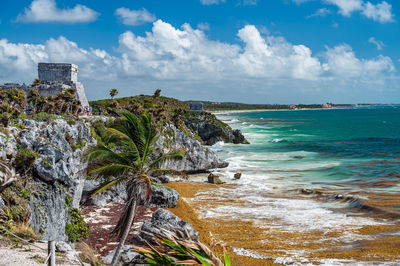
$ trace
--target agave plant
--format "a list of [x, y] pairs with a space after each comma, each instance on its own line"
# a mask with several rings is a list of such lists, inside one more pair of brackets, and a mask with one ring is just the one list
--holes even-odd
[[6, 188], [16, 181], [16, 177], [14, 169], [13, 169], [4, 161], [0, 161], [0, 192], [1, 192]]
[[87, 151], [85, 158], [89, 161], [88, 172], [91, 175], [110, 178], [93, 191], [92, 196], [100, 193], [124, 180], [127, 180], [127, 191], [128, 197], [125, 206], [117, 224], [111, 234], [118, 235], [120, 241], [112, 261], [112, 265], [116, 264], [119, 258], [120, 252], [125, 242], [133, 222], [137, 207], [140, 202], [148, 203], [151, 195], [151, 183], [148, 175], [161, 170], [164, 171], [169, 169], [159, 169], [162, 162], [167, 159], [182, 159], [184, 154], [183, 150], [173, 150], [165, 154], [162, 154], [153, 160], [154, 154], [155, 143], [158, 137], [157, 133], [149, 116], [145, 113], [139, 117], [127, 112], [123, 112], [123, 118], [115, 121], [113, 125], [107, 130], [109, 135], [103, 141], [99, 139], [98, 144]]
[[183, 233], [179, 231], [170, 231], [160, 228], [159, 229], [165, 236], [156, 235], [152, 232], [146, 232], [152, 239], [155, 245], [151, 245], [149, 242], [145, 241], [148, 248], [139, 248], [135, 250], [142, 254], [147, 258], [145, 262], [149, 264], [158, 265], [196, 265], [219, 266], [231, 266], [230, 256], [225, 253], [220, 260], [206, 245], [197, 240], [193, 240], [187, 232]]

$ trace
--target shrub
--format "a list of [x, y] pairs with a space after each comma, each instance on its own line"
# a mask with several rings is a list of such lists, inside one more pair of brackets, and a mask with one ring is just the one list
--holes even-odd
[[89, 236], [89, 227], [87, 223], [84, 220], [79, 210], [75, 208], [70, 208], [68, 212], [69, 214], [71, 223], [65, 225], [65, 230], [66, 234], [71, 242], [75, 242], [83, 238], [88, 238]]

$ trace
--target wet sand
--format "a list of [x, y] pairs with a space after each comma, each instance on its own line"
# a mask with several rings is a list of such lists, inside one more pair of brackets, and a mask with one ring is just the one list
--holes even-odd
[[[240, 199], [228, 202], [224, 199], [216, 199], [212, 201], [203, 201], [197, 198], [196, 193], [201, 192], [206, 192], [210, 194], [221, 186], [201, 183], [181, 183], [173, 182], [168, 185], [178, 191], [181, 196], [178, 206], [170, 210], [183, 219], [192, 223], [195, 229], [199, 231], [202, 241], [216, 247], [217, 252], [221, 253], [224, 246], [232, 256], [233, 265], [273, 265], [274, 261], [282, 263], [289, 263], [293, 262], [319, 264], [323, 262], [328, 263], [350, 262], [355, 261], [378, 265], [383, 262], [400, 262], [400, 223], [398, 218], [384, 218], [385, 224], [358, 226], [342, 226], [329, 231], [319, 230], [297, 231], [285, 230], [284, 223], [279, 227], [273, 226], [278, 222], [266, 219], [256, 225], [251, 219], [246, 220], [229, 217], [221, 217], [204, 219], [198, 214], [202, 210], [222, 204], [240, 207], [242, 203]], [[237, 253], [250, 252], [255, 253], [263, 259], [258, 259], [247, 256], [240, 256], [234, 253], [233, 247]], [[374, 217], [374, 213], [359, 213], [357, 216]], [[234, 185], [221, 185], [227, 188], [234, 188]], [[238, 246], [245, 250], [237, 250]]]

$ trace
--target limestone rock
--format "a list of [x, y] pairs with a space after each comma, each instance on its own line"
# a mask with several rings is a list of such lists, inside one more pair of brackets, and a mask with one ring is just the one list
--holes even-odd
[[[125, 245], [122, 249], [121, 255], [118, 264], [117, 263], [118, 266], [123, 265], [136, 265], [138, 264], [143, 265], [143, 262], [147, 259], [142, 255], [134, 251], [132, 251], [136, 248], [132, 245]], [[112, 250], [103, 258], [103, 262], [107, 264], [107, 265], [111, 265], [112, 259], [114, 255], [115, 251], [115, 250], [116, 249]]]
[[208, 177], [208, 183], [215, 184], [223, 184], [223, 183], [220, 179], [218, 175], [213, 175], [215, 174], [210, 173]]
[[152, 185], [153, 192], [151, 197], [150, 204], [154, 206], [162, 207], [167, 208], [171, 208], [175, 207], [178, 203], [179, 197], [179, 195], [177, 191], [171, 188], [163, 186], [164, 185]]
[[[191, 224], [187, 222], [182, 220], [171, 212], [167, 210], [163, 209], [158, 209], [152, 214], [152, 219], [144, 222], [141, 228], [141, 231], [139, 235], [130, 240], [131, 243], [142, 243], [143, 239], [144, 239], [154, 244], [154, 242], [148, 232], [163, 237], [167, 237], [162, 231], [163, 229], [169, 231], [177, 237], [182, 239], [182, 236], [186, 236], [186, 231], [192, 240], [199, 240], [199, 235], [197, 231], [193, 228]], [[178, 236], [175, 232], [178, 232]]]
[[181, 160], [168, 160], [164, 162], [161, 168], [167, 168], [190, 173], [195, 172], [199, 172], [206, 171], [210, 169], [221, 168], [227, 167], [228, 163], [219, 159], [215, 153], [205, 147], [198, 141], [188, 136], [184, 133], [171, 125], [169, 130], [173, 131], [174, 137], [174, 141], [170, 143], [169, 148], [166, 148], [164, 144], [165, 138], [166, 137], [162, 136], [157, 140], [156, 145], [156, 153], [166, 152], [172, 149], [178, 149], [183, 148], [186, 152], [184, 158]]
[[197, 115], [193, 114], [192, 113], [192, 117], [188, 118], [185, 122], [186, 126], [192, 129], [203, 141], [207, 145], [212, 145], [220, 141], [228, 143], [241, 144], [249, 144], [249, 143], [242, 134], [240, 130], [234, 130], [228, 125], [222, 122], [216, 118], [213, 114], [207, 113], [202, 113]]
[[56, 247], [56, 251], [59, 252], [65, 253], [72, 250], [72, 247], [68, 244], [66, 242], [60, 241], [61, 242], [56, 242], [55, 247]]
[[242, 174], [243, 173], [238, 172], [240, 173], [235, 173], [234, 175], [234, 179], [238, 179], [237, 180], [241, 178]]

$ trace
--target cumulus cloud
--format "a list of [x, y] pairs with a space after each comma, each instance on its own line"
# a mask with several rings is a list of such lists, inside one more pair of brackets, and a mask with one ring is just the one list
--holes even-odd
[[[334, 5], [339, 8], [339, 13], [345, 17], [349, 17], [355, 12], [361, 12], [362, 15], [368, 18], [378, 22], [383, 23], [393, 22], [394, 15], [391, 10], [392, 6], [385, 1], [377, 4], [372, 4], [371, 2], [362, 0], [321, 0], [322, 3], [327, 4]], [[316, 16], [326, 16], [328, 10], [325, 8], [321, 8], [315, 13], [307, 17], [308, 18]], [[301, 4], [305, 2], [312, 1], [310, 0], [292, 0], [297, 4]]]
[[[306, 45], [290, 43], [282, 37], [269, 35], [263, 36], [254, 25], [246, 25], [237, 32], [239, 43], [233, 44], [209, 39], [202, 29], [193, 29], [188, 23], [179, 28], [160, 20], [153, 22], [152, 30], [141, 37], [128, 30], [119, 36], [119, 44], [114, 57], [103, 50], [93, 48], [83, 49], [76, 43], [61, 36], [56, 39], [51, 38], [43, 44], [31, 44], [11, 43], [4, 39], [0, 39], [0, 82], [33, 80], [36, 75], [37, 63], [42, 61], [75, 63], [79, 66], [81, 79], [88, 85], [98, 81], [94, 90], [88, 88], [89, 97], [99, 91], [98, 86], [111, 87], [115, 85], [122, 87], [142, 86], [150, 88], [168, 86], [178, 90], [176, 96], [199, 97], [209, 97], [213, 93], [220, 97], [232, 90], [237, 90], [232, 95], [243, 95], [243, 90], [250, 97], [263, 94], [265, 90], [280, 88], [284, 90], [292, 90], [290, 95], [296, 95], [294, 88], [303, 86], [309, 88], [324, 86], [328, 88], [345, 81], [344, 85], [365, 83], [369, 87], [373, 82], [384, 81], [396, 72], [394, 65], [390, 57], [380, 56], [370, 59], [358, 58], [350, 46], [344, 44], [333, 47], [327, 47], [325, 52], [316, 57]], [[125, 96], [135, 94], [134, 92], [125, 92]]]
[[156, 20], [156, 16], [148, 11], [144, 8], [143, 8], [139, 10], [131, 10], [127, 8], [123, 7], [120, 7], [122, 8], [118, 8], [115, 12], [115, 15], [121, 20], [123, 24], [128, 25], [135, 26], [151, 22], [153, 22]]
[[376, 46], [377, 50], [379, 51], [383, 49], [384, 45], [384, 43], [382, 41], [378, 40], [377, 40], [373, 37], [371, 37], [368, 41]]
[[365, 77], [375, 77], [382, 73], [390, 73], [396, 71], [392, 60], [388, 57], [381, 55], [374, 59], [367, 60], [365, 59], [358, 59], [352, 49], [349, 45], [340, 45], [333, 48], [328, 48], [324, 56], [327, 62], [323, 64], [324, 70], [328, 76], [335, 77], [339, 77], [348, 78], [364, 76]]
[[325, 0], [326, 3], [332, 4], [336, 5], [339, 9], [339, 13], [340, 13], [344, 16], [345, 16], [349, 17], [353, 11], [359, 11], [363, 9], [363, 0]]
[[218, 4], [226, 2], [226, 0], [200, 0], [200, 1], [203, 5], [207, 5]]
[[389, 4], [385, 1], [381, 3], [376, 5], [374, 5], [369, 2], [366, 3], [363, 10], [363, 15], [364, 15], [368, 18], [370, 18], [381, 23], [385, 23], [394, 21], [393, 18], [394, 16], [391, 11], [391, 5]]
[[83, 23], [88, 22], [95, 21], [99, 15], [97, 12], [83, 5], [78, 4], [74, 8], [60, 9], [56, 6], [55, 0], [34, 0], [31, 4], [29, 8], [25, 8], [25, 12], [17, 17], [16, 22], [23, 22], [27, 23], [32, 22], [36, 23], [45, 22], [72, 23]]

